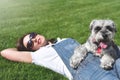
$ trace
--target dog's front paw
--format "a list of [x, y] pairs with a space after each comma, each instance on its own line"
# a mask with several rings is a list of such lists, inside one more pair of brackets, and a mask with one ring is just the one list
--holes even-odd
[[70, 66], [73, 68], [77, 68], [82, 60], [83, 60], [87, 53], [86, 47], [80, 46], [76, 47], [76, 49], [74, 51], [74, 53], [70, 60]]
[[75, 69], [78, 67], [82, 59], [73, 57], [70, 59], [70, 66]]
[[105, 69], [107, 70], [112, 69], [112, 63], [101, 63], [101, 65], [100, 66]]
[[114, 59], [112, 57], [108, 56], [104, 56], [101, 58], [101, 62], [100, 66], [103, 68], [107, 70], [112, 69], [114, 61]]

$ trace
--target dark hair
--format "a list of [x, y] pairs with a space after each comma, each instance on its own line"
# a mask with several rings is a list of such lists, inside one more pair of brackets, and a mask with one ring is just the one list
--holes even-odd
[[[29, 34], [31, 33], [28, 33], [24, 35], [19, 39], [18, 40], [16, 44], [16, 47], [18, 51], [34, 51], [36, 50], [29, 49], [24, 46], [23, 41], [24, 37]], [[51, 39], [46, 40], [50, 42], [52, 43], [55, 43], [57, 40], [55, 38], [51, 38]]]
[[16, 44], [16, 47], [18, 51], [33, 51], [28, 49], [24, 46], [23, 41], [24, 37], [28, 34], [26, 34], [24, 35], [19, 39], [18, 40]]

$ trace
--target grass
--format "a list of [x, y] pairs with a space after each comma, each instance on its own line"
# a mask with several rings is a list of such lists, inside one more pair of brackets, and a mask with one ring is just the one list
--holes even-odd
[[[31, 32], [36, 32], [44, 35], [48, 38], [59, 37], [63, 38], [66, 37], [71, 37], [75, 39], [81, 43], [84, 43], [89, 35], [89, 31], [88, 27], [92, 19], [111, 19], [116, 23], [117, 29], [117, 34], [115, 37], [115, 42], [119, 45], [120, 45], [119, 41], [120, 37], [120, 24], [120, 20], [119, 16], [120, 12], [119, 8], [120, 6], [120, 1], [118, 0], [68, 0], [0, 0], [0, 46], [0, 50], [11, 47], [15, 47], [16, 40], [21, 36], [26, 33]], [[67, 80], [67, 79], [59, 74], [52, 71], [48, 69], [38, 66], [32, 64], [20, 63], [9, 61], [1, 57], [0, 58], [0, 80]]]

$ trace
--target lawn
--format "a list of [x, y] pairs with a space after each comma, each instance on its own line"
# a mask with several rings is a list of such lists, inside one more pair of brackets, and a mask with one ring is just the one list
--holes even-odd
[[[116, 24], [117, 29], [117, 33], [115, 37], [115, 40], [116, 44], [120, 45], [119, 41], [120, 39], [120, 17], [120, 9], [119, 11], [120, 5], [120, 0], [0, 0], [0, 47], [0, 51], [3, 49], [11, 47], [15, 47], [15, 44], [18, 38], [24, 34], [30, 32], [37, 32], [47, 37], [45, 38], [53, 38], [60, 37], [62, 38], [67, 37], [71, 37], [75, 39], [81, 43], [84, 43], [88, 37], [90, 32], [89, 31], [89, 26], [90, 22], [94, 19], [109, 19], [113, 20]], [[33, 64], [20, 63], [16, 62], [9, 61], [1, 57], [0, 58], [0, 80], [67, 80], [66, 78], [61, 75], [43, 67], [37, 66]]]

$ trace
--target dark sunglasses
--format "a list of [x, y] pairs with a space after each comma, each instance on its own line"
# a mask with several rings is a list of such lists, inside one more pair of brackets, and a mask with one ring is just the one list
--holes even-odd
[[30, 33], [29, 37], [30, 39], [27, 44], [27, 48], [30, 49], [32, 49], [34, 45], [34, 42], [31, 40], [36, 37], [37, 33], [33, 32], [31, 33]]

